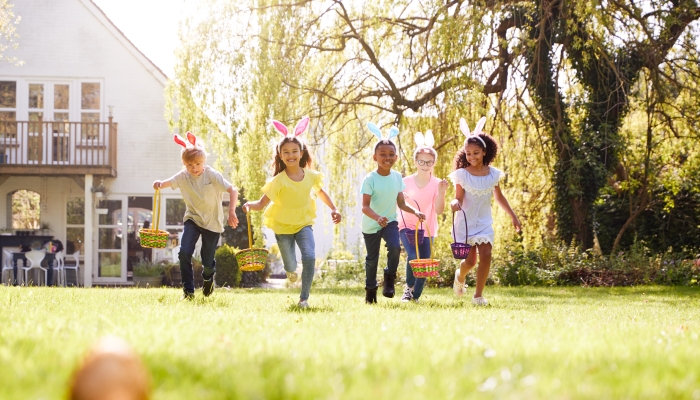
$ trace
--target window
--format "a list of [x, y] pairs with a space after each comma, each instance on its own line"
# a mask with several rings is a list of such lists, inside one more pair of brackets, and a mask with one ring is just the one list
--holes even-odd
[[16, 110], [17, 103], [16, 99], [17, 91], [17, 86], [16, 81], [0, 81], [0, 138], [16, 138], [17, 130], [16, 120], [17, 108]]
[[18, 190], [11, 194], [12, 202], [12, 227], [15, 229], [25, 229], [32, 230], [39, 229], [40, 225], [40, 210], [41, 204], [40, 195], [36, 192], [25, 190]]
[[100, 121], [100, 83], [82, 82], [81, 85], [81, 130], [82, 139], [97, 139], [99, 132], [99, 125], [95, 124]]
[[66, 254], [72, 254], [78, 251], [84, 253], [83, 245], [84, 241], [84, 197], [69, 197], [66, 203]]

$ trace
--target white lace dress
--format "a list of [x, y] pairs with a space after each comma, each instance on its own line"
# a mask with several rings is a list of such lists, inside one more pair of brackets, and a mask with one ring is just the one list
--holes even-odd
[[[494, 167], [489, 167], [489, 174], [485, 176], [475, 176], [471, 174], [464, 168], [452, 172], [449, 177], [455, 185], [459, 184], [464, 189], [465, 193], [461, 206], [466, 216], [468, 231], [468, 243], [472, 245], [487, 243], [494, 244], [494, 238], [493, 221], [491, 213], [491, 202], [494, 188], [505, 173]], [[458, 210], [454, 215], [455, 221], [455, 233], [456, 241], [464, 244], [466, 231], [464, 214]]]

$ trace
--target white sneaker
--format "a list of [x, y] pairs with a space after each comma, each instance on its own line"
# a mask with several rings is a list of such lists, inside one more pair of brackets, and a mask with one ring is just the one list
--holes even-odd
[[297, 281], [298, 279], [298, 274], [295, 272], [291, 272], [285, 271], [287, 276], [287, 279], [291, 282], [293, 283]]
[[404, 292], [402, 298], [401, 297], [401, 302], [406, 303], [412, 301], [410, 300], [414, 300], [413, 297], [413, 289], [407, 286], [405, 286]]
[[298, 307], [304, 309], [308, 308], [309, 306], [308, 302], [305, 300], [300, 300], [298, 304]]
[[458, 280], [459, 274], [460, 269], [458, 267], [455, 272], [455, 276], [453, 286], [453, 291], [455, 295], [455, 296], [460, 297], [464, 295], [465, 291], [466, 283], [466, 278], [464, 283], [460, 283]]
[[472, 298], [472, 304], [478, 306], [485, 306], [489, 304], [487, 300], [483, 297], [474, 297], [476, 298]]

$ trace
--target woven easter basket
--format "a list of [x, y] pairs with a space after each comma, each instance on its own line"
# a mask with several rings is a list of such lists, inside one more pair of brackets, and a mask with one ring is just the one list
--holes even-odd
[[240, 270], [248, 272], [253, 271], [259, 271], [265, 268], [268, 253], [267, 249], [261, 248], [252, 248], [252, 236], [250, 222], [250, 215], [248, 212], [247, 216], [249, 247], [250, 248], [241, 250], [235, 254]]
[[[418, 233], [416, 230], [414, 233], [415, 237], [416, 249], [416, 255], [417, 259], [409, 261], [414, 277], [419, 278], [437, 277], [439, 274], [438, 268], [440, 263], [440, 261], [436, 259], [420, 259], [420, 254], [418, 248]], [[431, 250], [432, 255], [432, 242], [430, 239], [430, 232], [428, 228], [428, 235], [427, 239], [429, 243]]]
[[452, 219], [453, 219], [452, 223], [453, 237], [455, 242], [450, 244], [454, 259], [466, 259], [469, 253], [472, 246], [467, 243], [468, 233], [468, 229], [466, 215], [464, 211], [460, 206], [460, 211], [462, 211], [465, 221], [465, 242], [463, 243], [457, 242], [456, 238], [454, 220], [454, 216], [455, 212], [453, 210]]
[[158, 230], [160, 218], [160, 190], [156, 189], [153, 201], [153, 207], [154, 213], [153, 215], [154, 229], [139, 229], [140, 246], [144, 248], [150, 248], [161, 249], [166, 247], [170, 233], [159, 229]]

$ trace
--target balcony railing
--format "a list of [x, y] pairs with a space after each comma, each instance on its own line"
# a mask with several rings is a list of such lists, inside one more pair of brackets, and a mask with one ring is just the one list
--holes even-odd
[[21, 175], [75, 175], [88, 174], [116, 176], [117, 158], [117, 125], [110, 116], [109, 122], [91, 122], [35, 121], [0, 121], [0, 174]]

